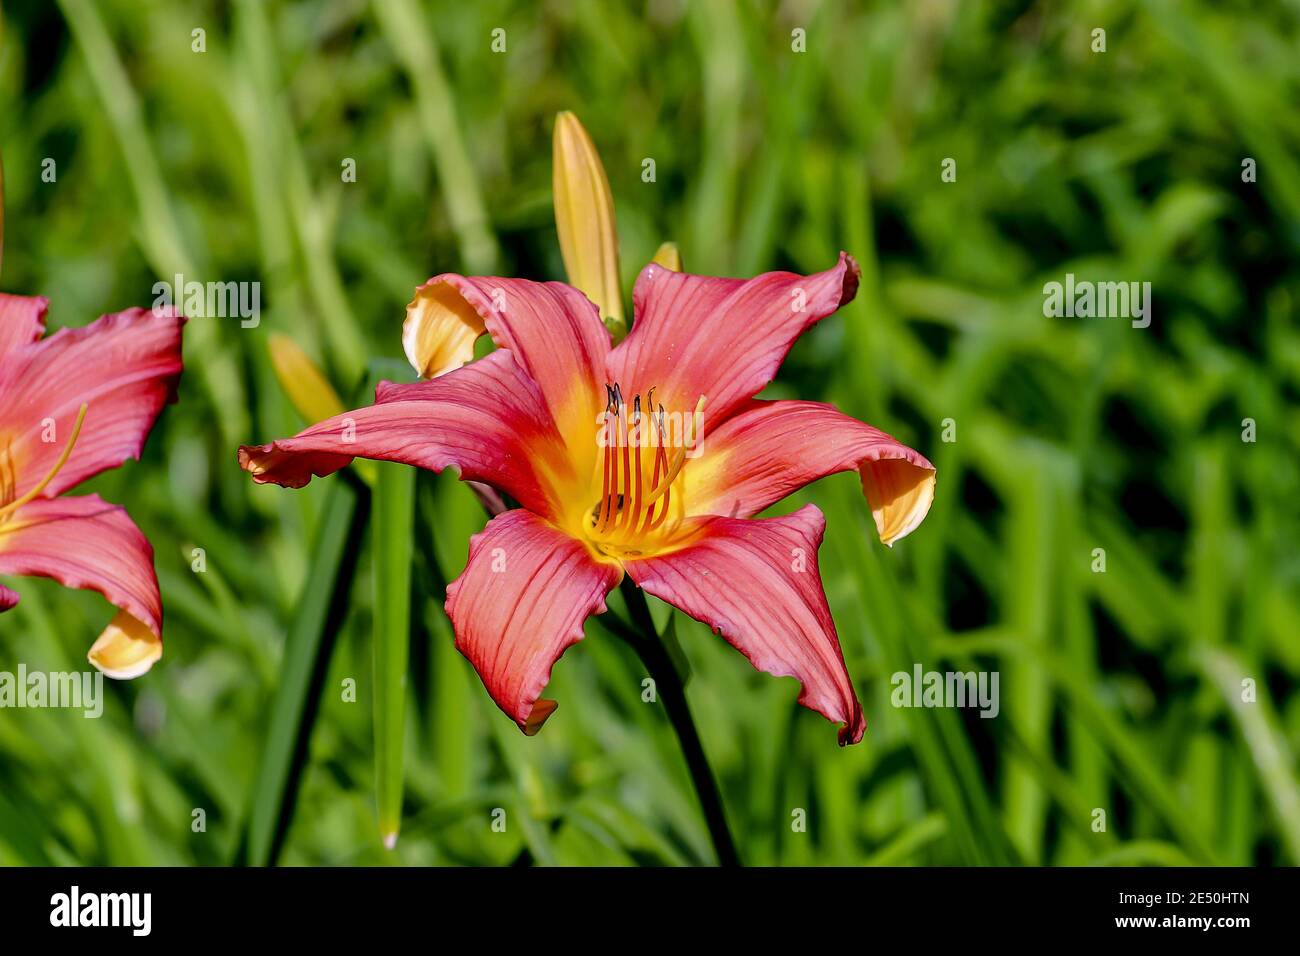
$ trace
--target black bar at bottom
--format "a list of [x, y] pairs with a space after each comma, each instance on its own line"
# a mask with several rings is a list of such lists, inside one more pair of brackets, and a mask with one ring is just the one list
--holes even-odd
[[691, 935], [731, 940], [774, 934], [872, 946], [884, 937], [936, 941], [1069, 940], [1102, 936], [1187, 940], [1193, 936], [1227, 945], [1258, 929], [1277, 934], [1293, 927], [1300, 904], [1300, 870], [1219, 869], [924, 869], [648, 870], [314, 869], [0, 869], [0, 929], [7, 944], [31, 937], [144, 938], [209, 944], [279, 941], [328, 946], [406, 938], [440, 948], [482, 944], [496, 950], [512, 936], [531, 944], [590, 938], [610, 944], [678, 945]]

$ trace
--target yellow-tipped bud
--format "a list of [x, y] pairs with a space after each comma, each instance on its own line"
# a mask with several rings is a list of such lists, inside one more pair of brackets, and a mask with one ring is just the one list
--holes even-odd
[[587, 295], [598, 307], [616, 341], [627, 333], [620, 287], [617, 235], [613, 203], [607, 177], [594, 144], [584, 127], [573, 113], [566, 111], [557, 115], [553, 140], [553, 186], [556, 227], [569, 283]]
[[277, 379], [296, 410], [309, 423], [314, 424], [344, 412], [345, 406], [316, 363], [289, 337], [273, 332], [269, 338], [268, 348]]
[[670, 271], [682, 272], [682, 262], [680, 253], [676, 244], [672, 242], [664, 242], [659, 247], [652, 259], [653, 262]]

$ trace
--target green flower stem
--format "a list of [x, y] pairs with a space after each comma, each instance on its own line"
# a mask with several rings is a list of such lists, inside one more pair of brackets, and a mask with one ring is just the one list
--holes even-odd
[[400, 827], [403, 790], [403, 755], [410, 642], [414, 507], [416, 470], [402, 463], [384, 462], [376, 466], [371, 527], [373, 547], [374, 599], [373, 644], [374, 676], [374, 727], [377, 807], [381, 838], [388, 849], [395, 847]]
[[649, 672], [675, 731], [690, 773], [720, 865], [726, 867], [740, 866], [741, 862], [728, 826], [720, 794], [690, 712], [682, 681], [676, 666], [659, 636], [643, 593], [626, 575], [620, 587], [633, 622], [631, 629], [617, 628], [618, 632], [634, 649]]
[[368, 520], [369, 500], [367, 489], [354, 479], [331, 482], [314, 546], [306, 584], [299, 599], [286, 640], [284, 658], [267, 725], [267, 737], [253, 791], [253, 799], [244, 841], [237, 853], [237, 860], [257, 867], [275, 864], [291, 821], [328, 664], [337, 633], [346, 616], [351, 587]]

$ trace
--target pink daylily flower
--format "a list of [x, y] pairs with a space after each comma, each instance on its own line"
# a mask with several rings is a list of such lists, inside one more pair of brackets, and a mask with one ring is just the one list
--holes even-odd
[[[143, 675], [161, 655], [162, 608], [151, 545], [120, 506], [109, 504], [96, 495], [62, 496], [76, 485], [131, 458], [138, 459], [146, 437], [165, 403], [173, 399], [181, 368], [181, 317], [136, 309], [104, 316], [84, 328], [65, 329], [43, 339], [47, 299], [0, 294], [0, 575], [47, 576], [69, 587], [99, 591], [119, 611], [88, 652], [90, 662], [109, 677], [125, 679]], [[19, 594], [0, 584], [0, 613], [15, 607]]]
[[[439, 275], [420, 288], [408, 314], [418, 320], [423, 302], [464, 324], [469, 341], [486, 331], [499, 350], [434, 379], [411, 384], [380, 383], [375, 404], [313, 425], [292, 438], [240, 449], [240, 463], [258, 481], [296, 488], [345, 466], [355, 457], [401, 462], [437, 471], [454, 466], [461, 478], [490, 484], [523, 506], [495, 516], [471, 541], [466, 569], [448, 588], [446, 604], [460, 650], [472, 663], [495, 702], [527, 734], [535, 733], [557, 705], [540, 697], [556, 660], [582, 636], [586, 617], [606, 610], [605, 597], [627, 574], [641, 588], [710, 626], [762, 670], [801, 681], [800, 703], [841, 724], [840, 744], [860, 741], [866, 727], [822, 588], [816, 558], [825, 528], [824, 515], [813, 505], [779, 518], [753, 516], [824, 474], [857, 470], [881, 539], [890, 545], [920, 524], [933, 499], [935, 469], [923, 456], [876, 429], [815, 401], [757, 401], [798, 335], [854, 297], [860, 272], [844, 253], [832, 269], [806, 277], [777, 271], [746, 280], [695, 276], [649, 264], [634, 285], [635, 322], [627, 338], [615, 348], [594, 304], [565, 283]], [[671, 422], [687, 422], [681, 442], [673, 443]], [[419, 338], [408, 317], [407, 344]]]

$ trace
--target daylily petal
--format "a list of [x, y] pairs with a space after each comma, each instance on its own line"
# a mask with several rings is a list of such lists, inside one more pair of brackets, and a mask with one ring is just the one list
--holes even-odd
[[556, 706], [554, 701], [538, 699], [548, 682], [553, 665], [567, 648], [583, 637], [583, 623], [590, 614], [605, 612], [605, 597], [622, 577], [618, 565], [595, 561], [586, 547], [533, 513], [518, 508], [493, 518], [482, 531], [471, 539], [467, 567], [447, 589], [446, 610], [454, 626], [457, 647], [474, 666], [493, 700], [529, 736], [537, 731]]
[[297, 488], [346, 466], [355, 457], [401, 462], [436, 471], [455, 466], [463, 479], [485, 482], [507, 493], [532, 511], [551, 513], [554, 481], [567, 474], [568, 463], [538, 387], [519, 366], [510, 351], [500, 351], [437, 379], [407, 385], [379, 384], [376, 404], [325, 420], [296, 435], [261, 446], [241, 446], [238, 461], [259, 482]]
[[121, 610], [92, 649], [90, 660], [112, 677], [134, 677], [148, 669], [161, 654], [162, 610], [151, 545], [123, 509], [92, 495], [52, 499], [38, 498], [19, 508], [0, 527], [0, 574], [49, 577], [71, 588], [96, 590]]
[[849, 677], [820, 580], [817, 555], [825, 530], [825, 517], [811, 504], [791, 515], [768, 519], [705, 518], [690, 545], [656, 557], [624, 561], [627, 573], [640, 587], [706, 624], [744, 654], [756, 668], [775, 675], [796, 677], [803, 686], [797, 702], [844, 726], [838, 731], [841, 745], [858, 742], [866, 731], [862, 710]]
[[120, 611], [102, 634], [94, 643], [88, 655], [88, 660], [108, 677], [120, 680], [132, 679], [146, 673], [162, 655], [162, 641], [152, 634], [145, 624], [125, 611]]
[[44, 318], [48, 308], [48, 300], [42, 297], [27, 297], [4, 294], [0, 293], [0, 359], [16, 346], [27, 344], [38, 340], [44, 334]]
[[14, 498], [38, 484], [63, 453], [82, 404], [88, 405], [85, 422], [71, 456], [41, 493], [50, 498], [129, 458], [138, 459], [147, 435], [164, 405], [173, 398], [181, 369], [181, 330], [184, 320], [176, 315], [133, 309], [102, 317], [88, 326], [62, 330], [40, 341], [14, 347], [0, 363], [0, 391], [8, 400], [0, 416], [0, 466], [15, 479]]
[[686, 496], [695, 511], [740, 517], [751, 517], [809, 483], [827, 475], [848, 470], [858, 470], [881, 540], [890, 546], [916, 528], [929, 510], [934, 495], [935, 469], [925, 457], [881, 431], [848, 416], [827, 404], [803, 401], [753, 401], [705, 436], [707, 452], [685, 470]]
[[487, 330], [483, 320], [455, 286], [449, 283], [432, 280], [416, 290], [413, 300], [408, 304], [402, 339], [404, 351], [411, 365], [422, 378], [436, 378], [473, 360], [475, 342]]
[[[467, 277], [449, 273], [434, 277], [418, 288], [408, 311], [403, 337], [409, 361], [423, 377], [432, 377], [447, 366], [421, 352], [421, 344], [437, 336], [420, 334], [425, 326], [452, 321], [448, 314], [477, 337], [485, 329], [498, 347], [511, 350], [522, 368], [537, 382], [550, 404], [561, 407], [581, 384], [594, 392], [611, 340], [595, 305], [576, 289], [562, 283], [491, 277]], [[462, 362], [473, 355], [461, 350], [457, 355]], [[475, 326], [471, 313], [479, 320]]]
[[628, 338], [608, 355], [608, 379], [621, 382], [625, 394], [643, 393], [654, 385], [662, 402], [675, 412], [691, 412], [700, 397], [705, 397], [705, 428], [725, 419], [730, 410], [754, 395], [770, 382], [798, 335], [854, 297], [860, 271], [854, 260], [843, 252], [835, 268], [808, 277], [784, 272], [767, 273], [748, 280], [707, 277], [675, 272], [654, 263], [643, 268], [634, 288], [635, 322]]

